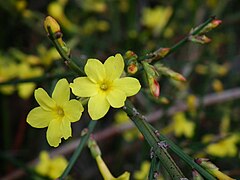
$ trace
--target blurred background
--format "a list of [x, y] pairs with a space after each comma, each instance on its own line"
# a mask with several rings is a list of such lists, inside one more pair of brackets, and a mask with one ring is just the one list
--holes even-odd
[[[214, 0], [196, 1], [170, 0], [166, 1], [148, 0], [71, 0], [43, 1], [9, 0], [0, 2], [0, 138], [0, 153], [1, 161], [0, 172], [1, 178], [12, 179], [33, 179], [38, 177], [32, 172], [38, 161], [39, 154], [43, 150], [49, 151], [51, 157], [61, 155], [68, 159], [77, 145], [81, 130], [86, 127], [90, 120], [88, 113], [84, 113], [80, 121], [72, 124], [73, 137], [64, 142], [57, 148], [51, 148], [48, 144], [45, 137], [46, 129], [35, 129], [26, 123], [26, 117], [29, 111], [38, 105], [33, 96], [34, 90], [38, 87], [42, 87], [50, 94], [59, 78], [66, 77], [70, 83], [75, 76], [64, 64], [48, 38], [43, 26], [44, 19], [48, 14], [55, 18], [61, 26], [64, 40], [71, 49], [71, 56], [80, 63], [88, 58], [96, 58], [103, 61], [108, 57], [117, 53], [125, 54], [128, 50], [132, 50], [140, 57], [161, 47], [171, 47], [187, 35], [191, 29], [199, 25], [214, 15], [223, 22], [220, 26], [207, 34], [211, 41], [207, 44], [188, 43], [177, 51], [161, 61], [164, 65], [181, 74], [187, 79], [185, 83], [163, 76], [159, 79], [161, 90], [160, 98], [152, 98], [142, 80], [142, 91], [133, 99], [139, 110], [149, 118], [154, 126], [176, 143], [188, 154], [193, 157], [208, 157], [223, 171], [235, 178], [240, 178], [240, 156], [239, 152], [240, 138], [240, 69], [239, 37], [240, 27], [240, 0], [228, 0], [220, 1]], [[150, 158], [149, 147], [124, 113], [112, 108], [104, 119], [99, 120], [95, 133], [95, 137], [102, 151], [103, 158], [113, 174], [117, 176], [126, 170], [131, 173], [131, 179], [145, 179]], [[91, 156], [89, 150], [85, 148], [70, 174], [72, 179], [102, 179], [95, 161]], [[186, 175], [191, 179], [191, 169], [186, 164], [173, 155], [178, 164]]]

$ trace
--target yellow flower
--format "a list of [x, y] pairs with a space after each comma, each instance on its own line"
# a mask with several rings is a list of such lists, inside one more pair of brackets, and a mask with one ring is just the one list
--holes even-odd
[[134, 172], [134, 179], [139, 180], [147, 180], [149, 171], [150, 169], [150, 163], [149, 161], [146, 161], [142, 162], [140, 169], [140, 170]]
[[70, 90], [69, 85], [66, 79], [60, 79], [57, 83], [55, 88], [52, 94], [52, 98], [50, 98], [44, 89], [40, 88], [36, 89], [34, 94], [37, 101], [40, 106], [35, 108], [30, 111], [27, 117], [27, 121], [32, 127], [39, 128], [43, 128], [48, 127], [46, 135], [48, 143], [52, 146], [57, 147], [61, 141], [61, 138], [67, 139], [72, 135], [71, 128], [71, 122], [75, 122], [79, 120], [83, 111], [82, 105], [79, 101], [75, 100], [69, 100], [70, 96]]
[[48, 153], [46, 151], [42, 151], [40, 154], [39, 161], [35, 168], [36, 172], [40, 174], [41, 175], [46, 176], [52, 179], [55, 179], [61, 176], [61, 175], [67, 166], [68, 162], [67, 161], [63, 156], [59, 156], [52, 158], [50, 158]]
[[121, 75], [124, 69], [124, 62], [122, 57], [120, 54], [116, 54], [116, 57], [112, 56], [107, 59], [103, 65], [99, 60], [95, 59], [89, 59], [84, 69], [87, 77], [79, 77], [75, 79], [70, 85], [74, 94], [80, 97], [90, 97], [88, 104], [88, 111], [90, 116], [93, 120], [97, 120], [103, 117], [108, 111], [111, 106], [115, 108], [119, 108], [124, 106], [124, 104], [126, 97], [135, 95], [139, 91], [141, 87], [139, 82], [136, 78], [128, 77], [120, 78]]
[[194, 135], [194, 131], [195, 125], [194, 123], [186, 119], [186, 117], [184, 113], [182, 112], [178, 112], [180, 113], [176, 113], [173, 117], [173, 119], [174, 123], [173, 121], [174, 131], [175, 135], [179, 137], [179, 136], [184, 135], [189, 138], [190, 138]]
[[227, 157], [225, 156], [233, 157], [237, 155], [238, 151], [237, 145], [236, 145], [239, 141], [239, 136], [236, 134], [234, 134], [224, 139], [219, 141], [219, 142], [211, 144], [206, 147], [206, 152], [211, 155], [221, 157]]

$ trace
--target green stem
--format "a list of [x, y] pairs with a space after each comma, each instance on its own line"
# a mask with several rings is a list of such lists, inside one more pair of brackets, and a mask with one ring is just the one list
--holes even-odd
[[[196, 163], [195, 162], [192, 158], [185, 153], [175, 144], [169, 139], [165, 136], [161, 134], [158, 131], [159, 136], [158, 137], [160, 141], [164, 141], [168, 144], [170, 149], [176, 154], [190, 166], [194, 169], [195, 169], [204, 177], [209, 180], [216, 180], [216, 178], [215, 178], [209, 173], [199, 165]], [[152, 131], [156, 132], [156, 129], [149, 124], [149, 126], [152, 130]]]
[[69, 68], [72, 69], [72, 70], [80, 75], [85, 75], [84, 71], [75, 63], [74, 63], [72, 59], [68, 57], [68, 56], [59, 43], [54, 34], [49, 26], [48, 27], [49, 37], [53, 43], [55, 47], [61, 56], [64, 60], [64, 61]]
[[143, 135], [147, 141], [148, 143], [153, 149], [156, 155], [159, 159], [161, 163], [165, 168], [166, 169], [173, 180], [178, 180], [182, 178], [184, 178], [184, 176], [181, 171], [176, 164], [167, 151], [166, 148], [160, 145], [159, 144], [160, 141], [159, 140], [155, 133], [152, 131], [145, 119], [136, 109], [131, 103], [131, 102], [127, 100], [125, 105], [124, 108], [123, 108], [128, 115], [132, 120]]
[[59, 180], [62, 180], [67, 177], [67, 176], [71, 170], [77, 159], [81, 153], [83, 149], [83, 148], [85, 145], [90, 136], [90, 135], [93, 131], [96, 125], [97, 121], [92, 121], [94, 120], [90, 121], [89, 126], [88, 124], [88, 129], [87, 133], [82, 136], [80, 143], [72, 156], [70, 160], [68, 165], [63, 173], [60, 177]]
[[[207, 20], [201, 25], [197, 28], [190, 34], [188, 35], [177, 43], [170, 48], [170, 50], [166, 56], [163, 57], [165, 58], [174, 52], [186, 43], [188, 42], [188, 40], [189, 36], [198, 34], [205, 26], [213, 20], [214, 20], [215, 17], [211, 17]], [[157, 50], [152, 53], [150, 53], [144, 56], [139, 57], [139, 61], [143, 61], [147, 59], [150, 62], [155, 61], [160, 59], [159, 57], [154, 55], [155, 54], [157, 54], [155, 53], [159, 51]]]

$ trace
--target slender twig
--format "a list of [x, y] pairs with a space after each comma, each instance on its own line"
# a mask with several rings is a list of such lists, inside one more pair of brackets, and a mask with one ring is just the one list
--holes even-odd
[[[198, 34], [204, 27], [214, 19], [215, 19], [214, 15], [213, 17], [211, 17], [202, 24], [192, 32], [190, 33], [184, 38], [177, 43], [173, 45], [170, 49], [170, 50], [167, 55], [164, 56], [164, 58], [165, 58], [174, 52], [188, 42], [188, 40], [189, 36]], [[148, 63], [149, 62], [155, 61], [160, 59], [160, 57], [155, 55], [159, 50], [158, 48], [157, 50], [152, 53], [150, 53], [144, 56], [139, 57], [139, 61], [143, 61], [147, 59], [148, 59]]]

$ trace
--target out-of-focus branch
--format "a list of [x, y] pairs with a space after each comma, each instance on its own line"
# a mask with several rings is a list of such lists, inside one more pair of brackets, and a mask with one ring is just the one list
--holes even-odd
[[[200, 102], [202, 102], [203, 106], [208, 106], [216, 104], [219, 104], [228, 101], [235, 100], [240, 98], [240, 87], [239, 87], [231, 89], [223, 91], [225, 92], [219, 93], [215, 93], [207, 95], [203, 97], [202, 101], [198, 98], [196, 102], [196, 107], [200, 106]], [[105, 129], [94, 134], [95, 138], [97, 141], [101, 141], [113, 136], [115, 136], [122, 133], [135, 127], [132, 123], [127, 123], [117, 126], [111, 126]], [[178, 102], [173, 106], [171, 107], [166, 111], [160, 109], [146, 116], [148, 122], [154, 122], [158, 120], [164, 116], [162, 115], [170, 116], [176, 113], [176, 112], [185, 111], [188, 109], [187, 104], [184, 102]], [[65, 155], [71, 153], [75, 150], [79, 143], [79, 139], [76, 139], [71, 142], [56, 149], [51, 151], [49, 155], [54, 156], [61, 154]], [[4, 180], [8, 179], [9, 180], [18, 178], [24, 175], [24, 171], [22, 170], [16, 170], [16, 171], [4, 177], [0, 178]], [[38, 159], [36, 159], [27, 164], [29, 165], [27, 166], [32, 166], [37, 163]]]

